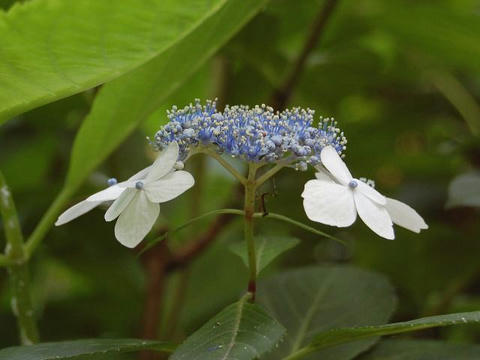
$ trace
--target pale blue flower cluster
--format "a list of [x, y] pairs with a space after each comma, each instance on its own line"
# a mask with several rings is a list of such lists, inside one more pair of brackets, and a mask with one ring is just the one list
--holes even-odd
[[336, 126], [336, 122], [329, 118], [320, 118], [317, 128], [313, 126], [314, 111], [307, 109], [295, 108], [276, 113], [271, 107], [264, 105], [252, 107], [244, 106], [226, 106], [223, 112], [216, 111], [216, 101], [208, 101], [203, 106], [197, 99], [195, 103], [180, 109], [174, 107], [168, 113], [169, 122], [159, 130], [155, 136], [154, 145], [160, 149], [170, 142], [175, 141], [180, 145], [180, 159], [184, 159], [193, 148], [199, 145], [212, 146], [216, 151], [240, 158], [250, 162], [257, 162], [274, 163], [282, 160], [300, 170], [306, 170], [308, 164], [315, 165], [320, 162], [320, 152], [326, 145], [331, 145], [340, 153], [344, 152], [347, 141], [343, 134]]

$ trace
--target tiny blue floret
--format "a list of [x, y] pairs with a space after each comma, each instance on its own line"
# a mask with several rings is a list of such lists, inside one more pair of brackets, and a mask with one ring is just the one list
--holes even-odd
[[144, 188], [144, 183], [141, 181], [137, 181], [135, 184], [135, 188], [138, 190], [140, 190]]
[[317, 165], [320, 161], [320, 152], [327, 145], [333, 146], [340, 154], [345, 150], [347, 141], [343, 133], [336, 126], [336, 122], [329, 118], [320, 118], [318, 125], [314, 126], [314, 111], [309, 109], [295, 108], [279, 112], [266, 105], [256, 106], [252, 108], [243, 105], [235, 106], [226, 106], [223, 112], [216, 110], [216, 101], [207, 101], [203, 106], [197, 99], [195, 103], [180, 109], [173, 107], [167, 114], [170, 121], [155, 134], [154, 145], [160, 150], [172, 141], [176, 141], [180, 149], [180, 160], [184, 160], [195, 146], [208, 146], [220, 153], [224, 153], [251, 162], [276, 163], [280, 161], [299, 170], [306, 170], [308, 165]]
[[117, 179], [115, 178], [110, 178], [107, 180], [107, 184], [110, 186], [116, 185], [117, 183]]
[[351, 180], [348, 185], [351, 189], [355, 189], [358, 185], [357, 181], [353, 180]]

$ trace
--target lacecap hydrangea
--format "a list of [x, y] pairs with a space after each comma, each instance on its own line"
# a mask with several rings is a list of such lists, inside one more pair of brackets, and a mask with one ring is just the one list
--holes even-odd
[[262, 105], [251, 108], [243, 105], [235, 106], [226, 106], [223, 111], [218, 111], [216, 107], [216, 101], [208, 101], [203, 105], [197, 100], [193, 103], [179, 110], [176, 106], [166, 113], [170, 121], [156, 133], [153, 143], [156, 148], [161, 149], [171, 142], [177, 142], [180, 148], [180, 160], [185, 159], [197, 146], [210, 146], [220, 154], [225, 153], [249, 162], [270, 163], [282, 162], [299, 170], [306, 170], [308, 164], [315, 166], [320, 163], [320, 152], [324, 147], [329, 145], [336, 149], [340, 155], [346, 148], [346, 138], [333, 119], [320, 117], [317, 126], [314, 126], [314, 111], [309, 109], [295, 108], [279, 112], [268, 106]]

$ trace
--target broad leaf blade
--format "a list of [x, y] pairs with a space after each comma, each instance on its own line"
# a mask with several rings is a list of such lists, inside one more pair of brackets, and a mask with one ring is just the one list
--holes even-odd
[[[274, 260], [283, 253], [298, 245], [301, 241], [299, 239], [288, 237], [258, 237], [256, 240], [257, 273], [259, 273]], [[248, 255], [246, 243], [243, 241], [234, 244], [230, 247], [231, 251], [240, 257], [248, 268]]]
[[224, 360], [228, 359], [245, 360], [257, 359], [263, 354], [269, 351], [278, 343], [285, 332], [285, 328], [272, 318], [259, 306], [248, 302], [248, 294], [239, 301], [227, 307], [208, 322], [186, 340], [172, 355], [171, 360], [188, 360], [192, 359], [201, 360]]
[[[310, 342], [316, 333], [341, 326], [352, 326], [358, 324], [373, 324], [386, 323], [395, 308], [396, 300], [393, 289], [386, 279], [380, 275], [352, 267], [335, 266], [329, 267], [322, 267], [318, 266], [290, 271], [280, 274], [260, 283], [258, 291], [258, 301], [266, 306], [277, 319], [287, 328], [288, 336], [278, 349], [272, 353], [268, 359], [280, 359], [296, 352]], [[311, 359], [334, 360], [343, 360], [352, 358], [372, 345], [376, 340], [367, 340], [341, 346], [315, 353]]]
[[480, 311], [474, 311], [476, 312], [459, 313], [444, 315], [427, 317], [414, 320], [383, 325], [346, 328], [335, 329], [321, 333], [316, 336], [308, 347], [312, 349], [321, 349], [327, 347], [374, 336], [382, 336], [420, 330], [428, 328], [470, 323], [476, 323], [480, 322]]
[[130, 339], [88, 339], [86, 340], [81, 340], [39, 344], [30, 346], [20, 346], [7, 348], [0, 350], [0, 360], [49, 360], [74, 359], [87, 356], [92, 359], [97, 355], [114, 354], [139, 351], [142, 350], [152, 350], [166, 352], [172, 352], [174, 349], [174, 345], [165, 342]]
[[414, 340], [384, 340], [379, 343], [372, 351], [362, 357], [358, 360], [445, 360], [470, 360], [480, 358], [480, 345], [447, 343], [438, 341]]
[[82, 91], [113, 79], [141, 65], [160, 54], [183, 38], [219, 8], [226, 0], [184, 0], [180, 7], [177, 0], [133, 0], [111, 1], [84, 0], [80, 1], [51, 0], [37, 0], [15, 5], [7, 12], [0, 12], [0, 38], [2, 42], [0, 53], [0, 123], [13, 116], [39, 106]]
[[[229, 0], [220, 10], [217, 14], [206, 21], [194, 32], [165, 53], [132, 72], [107, 84], [99, 92], [96, 98], [91, 112], [85, 120], [75, 140], [67, 182], [71, 187], [84, 180], [88, 173], [101, 163], [113, 150], [175, 90], [211, 56], [264, 5], [266, 1], [246, 0]], [[158, 121], [159, 126], [167, 121], [166, 116]]]

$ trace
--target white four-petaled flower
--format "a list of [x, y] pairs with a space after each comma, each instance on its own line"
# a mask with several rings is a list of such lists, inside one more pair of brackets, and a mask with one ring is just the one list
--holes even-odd
[[354, 178], [341, 158], [333, 147], [327, 145], [320, 154], [322, 164], [328, 172], [322, 169], [316, 174], [317, 179], [308, 181], [302, 194], [304, 207], [307, 215], [310, 220], [338, 227], [347, 227], [355, 222], [357, 213], [366, 225], [378, 235], [387, 239], [394, 239], [393, 223], [415, 232], [429, 228], [421, 216], [409, 206], [399, 201], [385, 197], [373, 188], [362, 181]]
[[112, 221], [117, 219], [115, 226], [115, 235], [118, 241], [125, 246], [132, 248], [139, 244], [152, 228], [160, 212], [160, 203], [166, 202], [180, 195], [194, 185], [194, 179], [187, 171], [175, 170], [179, 151], [177, 143], [173, 142], [158, 156], [153, 165], [144, 169], [126, 181], [116, 184], [89, 197], [85, 200], [67, 210], [57, 219], [56, 226], [61, 225], [89, 211], [104, 202], [114, 201], [105, 214], [105, 221]]

